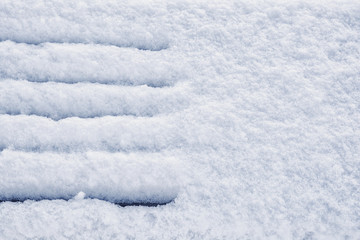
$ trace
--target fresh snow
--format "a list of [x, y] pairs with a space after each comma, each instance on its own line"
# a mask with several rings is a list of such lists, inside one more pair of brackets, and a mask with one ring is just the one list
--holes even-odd
[[[134, 153], [130, 154], [98, 152], [74, 153], [68, 154], [46, 153], [34, 153], [4, 150], [0, 158], [0, 174], [2, 178], [0, 185], [1, 196], [3, 200], [21, 200], [32, 199], [36, 200], [47, 199], [71, 199], [81, 189], [87, 197], [101, 199], [116, 203], [166, 203], [171, 201], [175, 198], [179, 188], [177, 180], [181, 167], [172, 156], [166, 156], [156, 153]], [[173, 165], [179, 165], [175, 169]], [[11, 171], [7, 170], [11, 165]], [[42, 174], [33, 174], [38, 172]]]
[[312, 1], [304, 0], [282, 1], [185, 1], [146, 1], [44, 1], [2, 0], [0, 7], [0, 239], [360, 239], [360, 2], [353, 0]]
[[2, 76], [14, 79], [22, 79], [35, 82], [49, 82], [47, 81], [70, 83], [87, 82], [107, 84], [128, 85], [146, 85], [157, 87], [171, 86], [178, 81], [186, 78], [186, 63], [181, 62], [182, 54], [174, 55], [169, 55], [163, 52], [142, 51], [134, 48], [121, 48], [114, 46], [107, 46], [96, 44], [85, 44], [45, 43], [37, 45], [18, 43], [7, 41], [0, 42], [0, 58], [5, 60], [0, 62], [1, 72]]
[[18, 115], [22, 114], [42, 116], [57, 120], [73, 117], [89, 118], [107, 116], [127, 115], [149, 117], [161, 114], [166, 114], [184, 109], [189, 106], [189, 100], [185, 93], [190, 89], [186, 86], [180, 84], [173, 88], [154, 88], [146, 86], [125, 86], [84, 83], [71, 84], [50, 82], [42, 83], [31, 82], [18, 80], [14, 81], [10, 79], [0, 81], [0, 112], [1, 114]]

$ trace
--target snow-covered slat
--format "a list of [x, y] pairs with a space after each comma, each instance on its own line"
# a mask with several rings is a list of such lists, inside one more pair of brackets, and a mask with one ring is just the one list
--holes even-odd
[[22, 152], [6, 150], [0, 153], [0, 200], [18, 200], [22, 201], [28, 199], [38, 200], [45, 199], [70, 199], [80, 192], [84, 192], [87, 197], [100, 199], [123, 204], [147, 204], [156, 203], [160, 204], [169, 202], [177, 196], [180, 182], [181, 165], [177, 159], [160, 153], [140, 154], [133, 153], [129, 154], [100, 152], [72, 153], [71, 154], [47, 152], [42, 153]]
[[94, 43], [124, 47], [133, 47], [141, 49], [157, 51], [168, 48], [170, 44], [167, 32], [166, 24], [161, 17], [162, 11], [155, 8], [149, 9], [143, 1], [134, 2], [118, 1], [109, 1], [105, 4], [99, 4], [98, 2], [81, 0], [79, 1], [38, 1], [26, 2], [19, 0], [4, 0], [0, 2], [0, 40], [9, 40], [26, 43], [39, 44], [44, 42], [69, 43]]
[[45, 151], [49, 150], [58, 151], [78, 151], [93, 150], [116, 151], [158, 151], [162, 149], [182, 146], [184, 139], [181, 134], [181, 123], [170, 116], [140, 117], [125, 116], [121, 117], [115, 117], [109, 116], [98, 118], [67, 118], [62, 120], [56, 121], [44, 117], [21, 115], [0, 115], [0, 149], [13, 148], [11, 149], [30, 151]]
[[4, 41], [0, 43], [0, 81], [7, 78], [16, 79], [25, 79], [34, 82], [49, 82], [47, 81], [70, 83], [86, 82], [119, 85], [146, 85], [154, 87], [158, 87], [171, 86], [180, 80], [186, 78], [186, 61], [175, 54], [168, 54], [164, 52], [155, 52], [143, 51], [131, 48], [120, 48], [112, 46], [107, 46], [95, 44], [65, 44], [47, 43], [36, 45], [17, 43], [10, 41]]
[[19, 114], [44, 116], [57, 120], [69, 117], [74, 117], [89, 118], [110, 115], [114, 116], [119, 115], [152, 116], [163, 113], [170, 113], [182, 109], [187, 106], [188, 99], [184, 96], [185, 87], [178, 86], [171, 88], [153, 88], [145, 86], [112, 86], [99, 84], [79, 83], [73, 85], [68, 84], [51, 82], [43, 83], [38, 83], [16, 80], [4, 80], [0, 82], [0, 114], [20, 115]]

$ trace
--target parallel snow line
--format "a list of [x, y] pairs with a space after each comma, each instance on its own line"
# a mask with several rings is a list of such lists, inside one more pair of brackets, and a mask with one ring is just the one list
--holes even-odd
[[[32, 78], [30, 77], [26, 79], [22, 78], [15, 79], [17, 78], [11, 78], [14, 80], [18, 80], [22, 81], [25, 80], [29, 82], [38, 83], [63, 83], [67, 84], [72, 85], [79, 83], [87, 83], [91, 84], [92, 83], [113, 86], [129, 86], [127, 87], [136, 86], [144, 86], [154, 88], [161, 88], [172, 87], [173, 85], [172, 83], [168, 84], [166, 79], [156, 79], [158, 80], [153, 79], [148, 82], [138, 81], [135, 83], [131, 80], [118, 80], [120, 81], [98, 78], [100, 79], [80, 79], [82, 80], [76, 79], [54, 79], [50, 78], [44, 79]], [[0, 81], [3, 81], [5, 79], [9, 79], [9, 77], [1, 78], [0, 76]]]
[[[175, 198], [168, 201], [155, 202], [110, 202], [120, 207], [129, 207], [133, 206], [140, 207], [138, 206], [145, 207], [157, 207], [166, 205], [172, 203], [175, 199]], [[3, 203], [23, 203], [29, 201], [33, 201], [37, 202], [46, 201], [56, 202], [57, 201], [64, 201], [71, 202], [75, 200], [76, 202], [76, 199], [70, 198], [72, 199], [64, 198], [49, 199], [47, 198], [42, 198], [37, 200], [31, 199], [20, 199], [22, 200], [16, 199], [0, 200], [0, 204]], [[105, 201], [109, 202], [105, 199], [93, 198], [84, 198], [87, 200], [91, 200], [89, 201], [96, 200]]]
[[129, 116], [117, 117], [105, 116], [107, 117], [85, 119], [77, 118], [69, 118], [57, 121], [52, 120], [44, 117], [20, 115], [15, 116], [7, 115], [0, 115], [0, 149], [11, 149], [29, 151], [65, 151], [69, 152], [76, 151], [96, 150], [107, 151], [122, 151], [126, 152], [137, 151], [149, 151], [154, 152], [166, 149], [178, 148], [184, 145], [186, 141], [182, 135], [182, 124], [177, 121], [170, 116], [155, 116], [150, 118], [144, 117], [133, 117]]
[[52, 1], [39, 1], [35, 4], [27, 4], [22, 1], [14, 0], [12, 1], [0, 1], [0, 40], [11, 40], [16, 42], [20, 42], [36, 44], [47, 42], [88, 43], [94, 43], [114, 45], [124, 47], [131, 47], [153, 51], [157, 51], [168, 48], [170, 44], [170, 40], [168, 34], [170, 30], [167, 22], [162, 18], [164, 14], [163, 8], [154, 8], [153, 3], [146, 3], [139, 1], [124, 2], [114, 1], [107, 2], [104, 6], [96, 2], [82, 1], [64, 1], [60, 2]]
[[[157, 51], [168, 48], [170, 43], [166, 26], [161, 19], [158, 19], [148, 12], [149, 9], [142, 9], [146, 11], [142, 13], [138, 6], [134, 8], [129, 7], [127, 3], [123, 3], [123, 11], [109, 12], [114, 10], [111, 7], [103, 12], [99, 8], [99, 4], [88, 3], [85, 1], [76, 6], [72, 3], [59, 3], [39, 2], [30, 6], [20, 1], [12, 1], [10, 5], [4, 1], [0, 1], [0, 40], [11, 40], [17, 42], [36, 44], [40, 44], [44, 42], [90, 43], [94, 43], [114, 45], [124, 47], [131, 47], [153, 51]], [[129, 15], [129, 10], [133, 12]]]
[[76, 45], [80, 44], [85, 45], [90, 45], [94, 46], [95, 45], [101, 47], [107, 47], [128, 48], [133, 48], [142, 51], [160, 51], [168, 49], [168, 44], [162, 44], [164, 45], [159, 44], [159, 45], [152, 48], [151, 47], [147, 47], [146, 44], [118, 44], [110, 42], [104, 42], [100, 40], [94, 41], [86, 41], [88, 40], [80, 41], [75, 40], [77, 39], [71, 40], [72, 39], [68, 40], [67, 39], [63, 40], [64, 41], [59, 40], [31, 41], [24, 39], [24, 40], [0, 38], [0, 43], [9, 41], [13, 42], [17, 44], [23, 44], [35, 46], [41, 46], [49, 44], [63, 44]]
[[0, 114], [18, 115], [20, 114], [44, 116], [56, 120], [72, 117], [89, 118], [106, 116], [107, 115], [117, 116], [122, 115], [145, 116], [152, 116], [169, 113], [183, 109], [187, 106], [189, 101], [184, 94], [187, 87], [178, 85], [172, 88], [154, 88], [143, 86], [127, 87], [129, 86], [112, 86], [99, 84], [79, 83], [72, 85], [61, 83], [36, 83], [25, 81], [17, 81], [9, 79], [0, 81]]
[[[15, 201], [53, 199], [72, 199], [78, 192], [83, 192], [87, 198], [95, 198], [125, 205], [130, 204], [162, 204], [170, 202], [177, 196], [181, 182], [181, 164], [177, 159], [162, 153], [140, 154], [135, 152], [131, 154], [99, 152], [73, 153], [69, 154], [48, 152], [38, 153], [21, 152], [6, 150], [0, 153], [0, 201]], [[80, 194], [77, 198], [85, 197]]]
[[11, 41], [0, 42], [0, 79], [25, 79], [34, 82], [58, 82], [69, 83], [86, 82], [121, 85], [146, 85], [154, 87], [159, 87], [172, 86], [180, 80], [186, 79], [186, 72], [188, 65], [184, 59], [176, 55], [163, 52], [150, 52], [127, 48], [120, 48], [112, 46], [106, 46], [90, 44], [56, 44], [50, 43], [39, 45], [18, 44]]
[[[168, 48], [170, 44], [165, 25], [159, 22], [153, 24], [149, 21], [144, 21], [144, 16], [141, 17], [140, 22], [136, 21], [132, 15], [129, 20], [125, 14], [116, 13], [112, 15], [100, 16], [95, 16], [88, 12], [89, 16], [93, 17], [84, 19], [81, 13], [85, 13], [87, 9], [80, 9], [74, 13], [78, 18], [73, 15], [65, 16], [59, 16], [58, 14], [63, 6], [56, 6], [56, 9], [48, 9], [54, 13], [50, 15], [44, 15], [44, 9], [39, 9], [34, 5], [30, 8], [21, 3], [17, 7], [15, 1], [12, 5], [0, 3], [0, 37], [0, 41], [11, 40], [18, 43], [41, 44], [45, 42], [62, 43], [93, 43], [123, 47], [130, 47], [152, 51], [159, 51]], [[99, 4], [92, 6], [96, 8], [89, 11], [98, 11]], [[26, 7], [25, 16], [20, 9]], [[8, 11], [11, 11], [13, 16], [8, 16]], [[74, 5], [69, 8], [73, 9]], [[8, 9], [14, 7], [16, 9]]]

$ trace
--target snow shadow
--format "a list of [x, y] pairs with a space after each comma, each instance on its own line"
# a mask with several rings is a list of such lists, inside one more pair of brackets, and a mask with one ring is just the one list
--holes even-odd
[[55, 40], [45, 41], [28, 41], [30, 40], [23, 41], [18, 39], [14, 39], [0, 38], [0, 42], [11, 41], [18, 44], [24, 44], [36, 46], [41, 46], [48, 43], [53, 44], [86, 44], [102, 46], [111, 46], [121, 48], [134, 48], [143, 51], [160, 51], [165, 50], [169, 48], [169, 43], [167, 42], [162, 42], [158, 44], [120, 44], [115, 42], [91, 41], [85, 41], [67, 40], [59, 41]]
[[[131, 206], [140, 207], [157, 207], [164, 206], [173, 202], [174, 202], [175, 199], [169, 200], [171, 201], [161, 202], [113, 202], [101, 199], [92, 198], [86, 200], [96, 200], [108, 202], [117, 206], [122, 207], [127, 207]], [[73, 201], [73, 199], [61, 199], [63, 198], [55, 199], [48, 199], [44, 198], [42, 199], [35, 200], [33, 199], [16, 199], [0, 200], [0, 204], [3, 203], [9, 202], [14, 203], [23, 203], [26, 201], [40, 202], [41, 201], [67, 201], [65, 202]]]

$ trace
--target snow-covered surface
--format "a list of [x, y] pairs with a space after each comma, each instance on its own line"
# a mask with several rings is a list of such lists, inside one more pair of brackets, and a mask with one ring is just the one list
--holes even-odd
[[[0, 205], [0, 239], [360, 239], [360, 1], [350, 1], [169, 1], [35, 1], [5, 0], [0, 2], [0, 194], [1, 200], [32, 199], [22, 202], [3, 201]], [[121, 207], [111, 202], [170, 202], [157, 207], [135, 206]]]
[[50, 82], [44, 83], [37, 83], [19, 80], [15, 81], [9, 79], [0, 81], [0, 110], [0, 114], [18, 115], [22, 114], [27, 115], [34, 115], [48, 117], [54, 120], [58, 120], [70, 117], [80, 117], [84, 118], [99, 117], [109, 115], [114, 116], [118, 115], [151, 116], [168, 113], [187, 108], [189, 100], [184, 94], [187, 90], [187, 86], [180, 86], [180, 84], [175, 88], [154, 88], [146, 86], [125, 86], [84, 83], [71, 84]]
[[51, 81], [69, 83], [88, 82], [108, 84], [129, 85], [147, 85], [157, 87], [170, 86], [180, 80], [186, 78], [186, 63], [181, 61], [183, 53], [173, 54], [169, 55], [164, 51], [149, 51], [139, 50], [135, 48], [122, 48], [97, 44], [77, 44], [55, 43], [47, 43], [46, 41], [42, 44], [37, 45], [11, 42], [13, 41], [6, 41], [0, 42], [0, 58], [5, 60], [0, 61], [1, 72], [2, 76], [17, 79], [24, 79], [35, 82], [44, 82]]
[[155, 153], [149, 154], [130, 154], [95, 152], [65, 154], [47, 153], [39, 153], [17, 152], [4, 150], [0, 157], [0, 174], [3, 178], [0, 184], [1, 200], [21, 200], [32, 199], [36, 200], [47, 199], [70, 199], [78, 193], [80, 188], [85, 193], [87, 197], [101, 199], [117, 203], [168, 203], [176, 197], [178, 190], [177, 178], [180, 166], [174, 167], [174, 165], [179, 165], [173, 157], [169, 156], [164, 159], [164, 156]]

